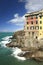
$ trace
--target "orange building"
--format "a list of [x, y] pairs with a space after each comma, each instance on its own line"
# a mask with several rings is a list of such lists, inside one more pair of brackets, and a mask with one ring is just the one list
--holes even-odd
[[24, 25], [25, 36], [31, 38], [29, 37], [38, 38], [43, 38], [43, 10], [39, 11], [30, 13], [27, 13], [25, 16], [25, 27]]

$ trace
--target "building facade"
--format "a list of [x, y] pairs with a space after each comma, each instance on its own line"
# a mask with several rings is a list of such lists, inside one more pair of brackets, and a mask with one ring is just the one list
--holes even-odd
[[25, 16], [25, 25], [24, 26], [25, 36], [31, 38], [29, 37], [38, 38], [43, 38], [43, 10], [39, 11], [30, 13], [27, 13]]

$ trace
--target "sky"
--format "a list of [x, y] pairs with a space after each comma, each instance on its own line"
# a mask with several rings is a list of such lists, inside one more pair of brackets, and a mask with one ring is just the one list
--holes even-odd
[[43, 9], [43, 0], [0, 0], [0, 32], [15, 32], [15, 31], [24, 29], [25, 18], [25, 14], [30, 12], [37, 11]]

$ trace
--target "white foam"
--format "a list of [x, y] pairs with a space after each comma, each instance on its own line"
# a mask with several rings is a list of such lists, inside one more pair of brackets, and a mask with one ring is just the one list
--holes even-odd
[[7, 36], [1, 39], [4, 40], [10, 40], [8, 39], [13, 37], [11, 36]]
[[[22, 50], [16, 47], [17, 48], [12, 48], [12, 52], [14, 53], [10, 54], [20, 60], [27, 60], [25, 59], [27, 58], [18, 56], [18, 54], [23, 52], [24, 53]], [[0, 42], [0, 43], [2, 47], [6, 47], [6, 44], [10, 43], [12, 41], [8, 38], [12, 38], [12, 36], [7, 36], [1, 39], [4, 40]]]
[[16, 47], [17, 48], [12, 48], [13, 53], [11, 55], [15, 57], [20, 60], [27, 60], [25, 59], [27, 58], [18, 56], [18, 54], [24, 52], [22, 50]]
[[12, 38], [12, 36], [7, 36], [1, 39], [4, 40], [0, 42], [0, 43], [2, 47], [6, 47], [6, 44], [10, 43], [12, 41], [8, 38]]
[[10, 42], [11, 41], [2, 41], [0, 42], [1, 46], [6, 47], [6, 44]]

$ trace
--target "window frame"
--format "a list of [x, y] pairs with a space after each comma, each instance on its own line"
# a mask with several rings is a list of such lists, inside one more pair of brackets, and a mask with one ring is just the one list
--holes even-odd
[[40, 26], [40, 29], [42, 29], [42, 26]]
[[33, 21], [31, 21], [31, 24], [33, 24]]
[[35, 30], [39, 30], [39, 26], [35, 26]]
[[27, 26], [29, 23], [30, 22], [27, 22]]
[[42, 21], [40, 21], [40, 24], [42, 24]]
[[30, 30], [34, 30], [34, 26], [30, 26]]
[[42, 17], [43, 16], [39, 16], [41, 20]]
[[27, 31], [29, 28], [30, 27], [27, 27]]
[[38, 21], [36, 21], [36, 24], [38, 24]]

